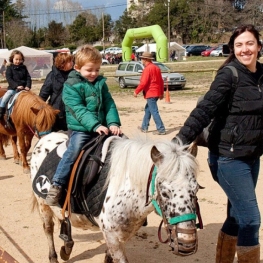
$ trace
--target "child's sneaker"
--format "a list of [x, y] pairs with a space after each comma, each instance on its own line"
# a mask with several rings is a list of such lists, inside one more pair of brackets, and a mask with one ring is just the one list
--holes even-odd
[[50, 206], [59, 206], [59, 201], [61, 197], [62, 193], [62, 187], [57, 185], [51, 185], [50, 189], [47, 195], [45, 201], [46, 199], [46, 204]]

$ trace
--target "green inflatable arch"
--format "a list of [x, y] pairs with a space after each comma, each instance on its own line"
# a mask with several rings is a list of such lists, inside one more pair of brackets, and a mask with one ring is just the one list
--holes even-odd
[[167, 61], [168, 57], [168, 49], [167, 45], [168, 43], [167, 38], [159, 25], [155, 25], [151, 26], [138, 28], [128, 29], [123, 40], [122, 45], [122, 57], [123, 61], [129, 61], [131, 60], [132, 48], [132, 44], [134, 39], [143, 38], [153, 37], [156, 43], [156, 60], [160, 62], [164, 62]]

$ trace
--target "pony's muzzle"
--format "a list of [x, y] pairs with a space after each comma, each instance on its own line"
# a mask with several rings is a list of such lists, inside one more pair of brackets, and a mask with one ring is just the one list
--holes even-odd
[[174, 254], [182, 256], [187, 256], [196, 253], [198, 247], [197, 230], [195, 226], [186, 229], [182, 228], [180, 228], [176, 225], [169, 225], [168, 227], [170, 231], [170, 240], [169, 245], [172, 249]]

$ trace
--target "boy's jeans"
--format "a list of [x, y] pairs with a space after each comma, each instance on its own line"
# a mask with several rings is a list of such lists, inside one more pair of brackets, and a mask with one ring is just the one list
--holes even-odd
[[68, 182], [71, 170], [75, 161], [80, 153], [83, 146], [92, 138], [92, 134], [87, 132], [84, 132], [72, 131], [67, 149], [64, 154], [57, 167], [56, 172], [53, 178], [53, 182], [55, 182], [61, 185], [65, 186]]

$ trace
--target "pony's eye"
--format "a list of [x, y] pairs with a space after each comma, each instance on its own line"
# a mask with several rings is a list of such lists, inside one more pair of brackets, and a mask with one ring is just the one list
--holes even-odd
[[162, 192], [161, 194], [163, 197], [168, 199], [169, 197], [169, 196], [166, 192]]

